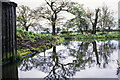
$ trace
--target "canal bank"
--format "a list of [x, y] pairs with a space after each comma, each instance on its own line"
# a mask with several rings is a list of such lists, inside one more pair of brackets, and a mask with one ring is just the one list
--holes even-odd
[[40, 34], [32, 32], [21, 30], [23, 29], [17, 28], [17, 53], [19, 57], [24, 58], [29, 56], [32, 55], [36, 54], [51, 48], [53, 45], [58, 45], [65, 39], [58, 36], [53, 36], [50, 34]]

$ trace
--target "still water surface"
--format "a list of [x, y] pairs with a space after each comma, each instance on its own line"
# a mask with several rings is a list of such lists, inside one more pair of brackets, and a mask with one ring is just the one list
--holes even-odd
[[19, 78], [57, 78], [115, 78], [119, 77], [115, 74], [117, 74], [117, 70], [118, 64], [117, 66], [118, 52], [118, 41], [112, 40], [110, 41], [95, 41], [91, 42], [73, 41], [67, 41], [58, 46], [55, 46], [48, 50], [28, 59], [24, 59], [21, 64], [22, 65], [18, 66], [18, 74]]
[[[7, 71], [7, 77], [12, 72], [14, 77], [17, 78], [43, 78], [48, 79], [62, 78], [66, 79], [67, 78], [117, 78], [117, 70], [118, 66], [117, 63], [118, 57], [119, 45], [119, 41], [115, 40], [110, 40], [112, 41], [95, 41], [91, 42], [75, 41], [65, 41], [65, 42], [58, 46], [54, 46], [50, 49], [45, 51], [38, 54], [33, 57], [27, 58], [29, 59], [24, 59], [22, 62], [17, 65], [9, 65], [4, 67], [4, 68], [2, 69]], [[10, 70], [9, 71], [7, 67], [9, 67]]]

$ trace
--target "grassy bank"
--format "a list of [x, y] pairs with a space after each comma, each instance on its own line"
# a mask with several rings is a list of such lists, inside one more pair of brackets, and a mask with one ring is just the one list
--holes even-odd
[[112, 32], [104, 32], [106, 33], [99, 32], [95, 34], [97, 35], [89, 34], [84, 34], [76, 33], [62, 34], [61, 37], [64, 37], [66, 39], [76, 39], [81, 40], [79, 39], [83, 40], [88, 39], [92, 39], [96, 40], [100, 39], [103, 40], [101, 39], [105, 40], [109, 38], [110, 39], [116, 38], [120, 38], [120, 32], [116, 31]]
[[40, 34], [32, 32], [25, 31], [21, 30], [23, 29], [17, 28], [17, 54], [21, 57], [25, 55], [29, 55], [28, 56], [34, 53], [38, 53], [46, 50], [52, 47], [52, 45], [57, 45], [64, 40], [62, 39], [64, 38], [60, 38], [59, 36], [53, 36], [50, 34]]

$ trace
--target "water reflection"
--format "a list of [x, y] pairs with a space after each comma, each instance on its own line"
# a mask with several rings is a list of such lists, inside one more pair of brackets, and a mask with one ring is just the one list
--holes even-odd
[[117, 62], [118, 66], [117, 71], [118, 79], [120, 80], [120, 39], [118, 43], [119, 43], [118, 47], [119, 45], [118, 56], [118, 61]]
[[[33, 69], [34, 68], [47, 74], [48, 75], [44, 78], [46, 79], [54, 79], [58, 78], [65, 79], [73, 77], [76, 73], [77, 72], [82, 71], [80, 70], [85, 70], [86, 68], [90, 68], [96, 66], [97, 66], [102, 69], [103, 68], [107, 68], [110, 62], [111, 62], [111, 57], [114, 50], [118, 49], [115, 42], [109, 41], [98, 41], [90, 42], [72, 41], [68, 41], [63, 44], [61, 44], [65, 47], [61, 47], [64, 49], [57, 50], [55, 45], [52, 49], [53, 50], [48, 52], [47, 54], [45, 51], [43, 56], [39, 54], [34, 57], [32, 57], [28, 59], [24, 59], [22, 63], [19, 67], [20, 70], [23, 71], [29, 71]], [[114, 63], [115, 61], [112, 60]]]
[[18, 69], [16, 64], [6, 64], [8, 65], [3, 65], [2, 68], [2, 80], [18, 80]]
[[89, 61], [89, 68], [92, 64], [93, 63], [97, 63], [95, 64], [100, 66], [99, 67], [107, 68], [106, 67], [110, 59], [111, 53], [113, 53], [114, 50], [118, 48], [117, 47], [115, 43], [114, 45], [113, 43], [109, 41], [105, 42], [97, 42], [95, 41], [91, 43], [87, 42], [85, 42], [79, 43], [81, 42], [76, 43], [79, 45], [73, 49], [74, 48], [70, 48], [71, 46], [70, 44], [68, 47], [70, 50], [71, 54], [70, 52], [70, 55], [75, 57], [80, 59], [89, 60], [88, 63]]

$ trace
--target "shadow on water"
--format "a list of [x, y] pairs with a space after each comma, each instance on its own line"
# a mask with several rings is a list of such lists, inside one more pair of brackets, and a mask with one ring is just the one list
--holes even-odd
[[8, 65], [3, 65], [2, 68], [2, 80], [18, 80], [18, 69], [16, 64], [6, 64]]
[[[11, 74], [12, 71], [14, 75], [7, 76], [11, 78], [12, 76], [16, 78], [18, 78], [18, 69], [20, 69], [20, 71], [26, 72], [28, 71], [32, 71], [33, 68], [37, 69], [39, 71], [43, 72], [47, 74], [48, 75], [43, 78], [48, 79], [57, 79], [55, 78], [63, 79], [72, 78], [76, 73], [82, 71], [80, 70], [85, 70], [86, 68], [90, 68], [96, 66], [97, 66], [102, 69], [107, 68], [108, 64], [109, 65], [111, 54], [112, 56], [113, 51], [118, 49], [118, 48], [114, 42], [110, 41], [96, 41], [90, 42], [72, 41], [68, 41], [61, 44], [61, 45], [65, 46], [62, 49], [58, 50], [56, 46], [53, 46], [52, 51], [47, 52], [44, 52], [44, 55], [40, 55], [41, 53], [33, 57], [26, 59], [25, 58], [19, 66], [13, 65], [10, 66], [12, 67], [7, 66], [3, 67], [3, 73], [6, 73], [7, 71], [7, 75], [8, 75]], [[3, 77], [6, 76], [6, 74], [3, 74]], [[68, 57], [72, 57], [72, 59], [70, 58]], [[20, 68], [17, 69], [17, 67], [18, 67]], [[9, 69], [11, 70], [8, 70]]]

